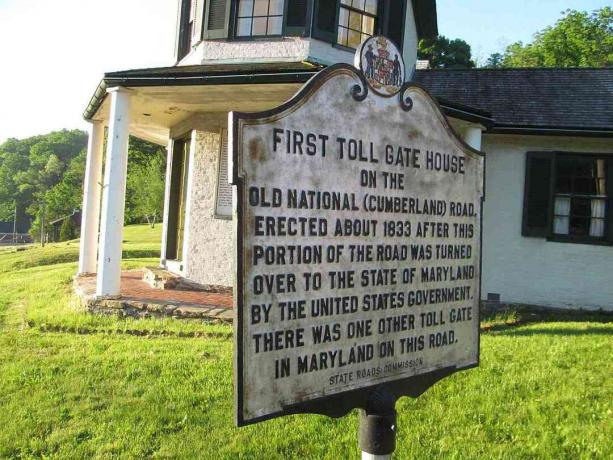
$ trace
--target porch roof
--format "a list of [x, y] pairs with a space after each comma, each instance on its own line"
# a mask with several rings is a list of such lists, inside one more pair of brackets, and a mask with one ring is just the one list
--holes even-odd
[[254, 111], [269, 109], [289, 99], [299, 88], [323, 67], [305, 62], [284, 63], [234, 64], [183, 66], [128, 70], [104, 74], [83, 115], [86, 120], [106, 120], [109, 112], [107, 93], [108, 88], [121, 86], [133, 91], [130, 132], [138, 137], [163, 145], [167, 142], [170, 127], [199, 112], [226, 112], [231, 110]]

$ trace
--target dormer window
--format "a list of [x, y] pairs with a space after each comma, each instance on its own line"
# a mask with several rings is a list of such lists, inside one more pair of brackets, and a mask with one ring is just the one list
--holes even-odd
[[283, 29], [284, 0], [239, 0], [238, 11], [236, 22], [236, 37], [269, 36], [281, 36]]
[[339, 12], [338, 33], [337, 43], [350, 48], [357, 48], [362, 41], [375, 34], [375, 28], [377, 21], [377, 0], [341, 0]]

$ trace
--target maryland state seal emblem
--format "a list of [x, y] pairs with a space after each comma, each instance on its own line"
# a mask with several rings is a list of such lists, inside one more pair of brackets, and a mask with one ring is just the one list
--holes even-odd
[[356, 53], [355, 64], [364, 74], [369, 85], [377, 94], [388, 97], [396, 95], [400, 90], [405, 80], [405, 69], [402, 54], [398, 49], [395, 44], [385, 37], [381, 36], [376, 36], [369, 38], [362, 43]]

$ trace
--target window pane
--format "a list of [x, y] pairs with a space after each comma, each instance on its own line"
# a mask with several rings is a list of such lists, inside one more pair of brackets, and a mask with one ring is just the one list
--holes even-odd
[[555, 216], [554, 219], [554, 234], [563, 235], [568, 235], [569, 231], [569, 219], [570, 218], [566, 217]]
[[591, 217], [596, 218], [603, 218], [604, 220], [605, 215], [606, 205], [606, 201], [602, 199], [595, 199], [591, 200]]
[[354, 12], [350, 12], [349, 17], [349, 28], [359, 31], [361, 26], [361, 21], [362, 15], [359, 14]]
[[267, 31], [267, 19], [268, 18], [265, 17], [261, 18], [254, 18], [253, 21], [252, 35], [266, 35]]
[[268, 14], [268, 8], [269, 0], [255, 0], [254, 16], [267, 16]]
[[563, 159], [559, 159], [557, 163], [557, 174], [566, 176], [570, 176], [574, 174], [574, 171], [573, 160]]
[[377, 12], [377, 0], [366, 0], [365, 7], [365, 11], [371, 14], [375, 15]]
[[352, 5], [352, 1], [350, 0], [341, 0], [341, 3], [346, 5], [350, 6]]
[[571, 199], [568, 197], [556, 197], [554, 204], [554, 214], [557, 216], [568, 216], [570, 213], [570, 209]]
[[603, 237], [604, 235], [605, 222], [604, 219], [600, 219], [592, 218], [590, 222], [590, 231], [589, 236], [592, 237]]
[[268, 20], [268, 35], [281, 35], [282, 33], [282, 25], [283, 19], [280, 15], [279, 17], [270, 17]]
[[558, 176], [556, 183], [556, 193], [571, 193], [572, 191], [572, 181], [570, 177], [564, 176]]
[[586, 198], [572, 198], [571, 205], [571, 215], [579, 217], [591, 217], [591, 200]]
[[339, 25], [342, 26], [346, 27], [348, 26], [349, 16], [348, 10], [344, 8], [341, 8], [339, 12]]
[[590, 218], [586, 217], [570, 217], [570, 229], [569, 234], [577, 236], [589, 236]]
[[594, 161], [589, 159], [576, 159], [573, 161], [574, 165], [574, 174], [578, 176], [590, 177], [594, 177], [594, 172], [595, 166]]
[[375, 24], [374, 18], [367, 16], [363, 16], [362, 27], [362, 32], [363, 32], [369, 35], [374, 35], [374, 22]]
[[364, 9], [364, 4], [365, 0], [353, 0], [352, 5], [354, 8], [362, 10]]
[[348, 45], [347, 44], [347, 29], [342, 27], [339, 27], [338, 30], [338, 43], [344, 46]]
[[251, 31], [252, 19], [250, 18], [246, 18], [244, 19], [240, 19], [238, 20], [237, 31], [237, 35], [240, 36], [247, 36], [251, 35]]
[[596, 190], [596, 183], [594, 179], [587, 177], [580, 177], [576, 178], [574, 182], [573, 193], [578, 194], [595, 194]]
[[606, 164], [605, 160], [596, 160], [597, 177], [602, 178], [606, 177]]
[[283, 15], [284, 5], [284, 0], [270, 0], [270, 4], [269, 15]]
[[605, 195], [607, 191], [606, 188], [606, 181], [603, 177], [603, 179], [598, 179], [597, 194], [600, 195]]
[[253, 8], [253, 0], [241, 0], [239, 6], [239, 11], [238, 13], [239, 17], [248, 16], [252, 16]]
[[354, 32], [356, 31], [349, 30], [348, 32], [347, 45], [348, 46], [352, 48], [356, 48], [360, 45], [361, 41], [361, 34], [358, 32]]

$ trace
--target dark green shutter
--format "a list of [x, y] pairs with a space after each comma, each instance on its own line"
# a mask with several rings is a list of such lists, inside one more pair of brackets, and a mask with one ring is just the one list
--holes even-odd
[[188, 54], [191, 47], [191, 39], [190, 32], [188, 29], [189, 18], [190, 12], [190, 7], [191, 3], [190, 0], [182, 0], [181, 3], [180, 15], [179, 24], [179, 30], [177, 56], [177, 61], [179, 61]]
[[313, 20], [313, 37], [331, 43], [336, 43], [337, 39], [337, 19], [339, 0], [315, 0], [315, 12]]
[[308, 0], [286, 0], [285, 27], [284, 35], [289, 36], [304, 36], [306, 31], [308, 8], [310, 1]]
[[398, 47], [402, 52], [404, 37], [404, 27], [406, 11], [406, 0], [389, 0], [386, 15], [387, 17], [386, 26], [383, 33], [398, 46]]
[[524, 236], [537, 237], [545, 237], [549, 235], [550, 231], [552, 198], [553, 170], [553, 154], [550, 152], [528, 152], [526, 161], [523, 222], [522, 227], [522, 233]]
[[208, 0], [206, 7], [204, 39], [210, 39], [227, 38], [229, 29], [231, 5], [231, 0]]

